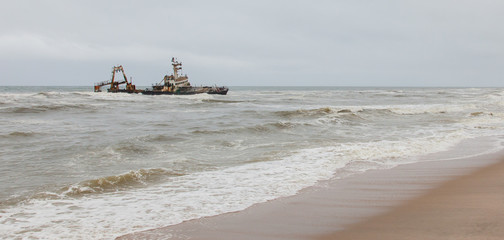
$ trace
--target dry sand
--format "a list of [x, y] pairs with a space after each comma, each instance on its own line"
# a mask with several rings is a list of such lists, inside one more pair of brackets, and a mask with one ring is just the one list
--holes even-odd
[[[304, 190], [297, 195], [255, 205], [242, 211], [189, 221], [176, 225], [126, 235], [118, 239], [189, 239], [222, 240], [315, 239], [495, 239], [501, 239], [504, 234], [504, 162], [485, 168], [503, 158], [504, 152], [491, 154], [452, 161], [436, 161], [444, 156], [432, 156], [431, 161], [404, 165], [389, 170], [375, 170], [341, 179], [333, 179]], [[447, 183], [439, 184], [455, 178]]]
[[504, 160], [500, 163], [487, 167], [472, 174], [460, 177], [446, 183], [441, 186], [430, 191], [425, 195], [411, 200], [387, 213], [353, 225], [341, 231], [314, 239], [324, 240], [335, 239], [402, 239], [444, 239], [455, 239], [459, 240], [466, 239], [504, 239]]

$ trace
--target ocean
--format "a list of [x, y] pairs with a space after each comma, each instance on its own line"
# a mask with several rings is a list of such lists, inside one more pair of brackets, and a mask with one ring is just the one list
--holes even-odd
[[389, 169], [399, 165], [422, 161], [422, 156], [450, 150], [462, 142], [486, 137], [493, 140], [487, 147], [471, 154], [483, 154], [503, 149], [504, 138], [504, 88], [366, 88], [320, 87], [231, 87], [228, 95], [146, 96], [139, 94], [93, 92], [91, 87], [0, 87], [0, 218], [0, 239], [110, 239], [132, 232], [176, 224], [188, 220], [242, 210], [254, 204], [292, 195], [323, 180], [338, 179], [376, 169]]

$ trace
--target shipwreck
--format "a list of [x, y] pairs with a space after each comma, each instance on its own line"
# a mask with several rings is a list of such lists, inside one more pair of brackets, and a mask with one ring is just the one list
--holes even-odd
[[[153, 85], [151, 89], [139, 90], [133, 84], [131, 78], [128, 80], [122, 66], [113, 67], [112, 72], [111, 80], [97, 83], [94, 86], [94, 92], [101, 92], [101, 87], [108, 86], [110, 87], [106, 91], [113, 93], [123, 92], [128, 93], [141, 93], [147, 95], [189, 95], [206, 93], [209, 94], [213, 94], [226, 95], [229, 89], [227, 87], [209, 86], [191, 86], [187, 75], [180, 74], [182, 67], [182, 63], [173, 58], [172, 59], [173, 74], [169, 75], [165, 75], [161, 82]], [[115, 74], [121, 72], [123, 76], [124, 80], [115, 80]], [[123, 88], [119, 87], [123, 85], [125, 86]]]

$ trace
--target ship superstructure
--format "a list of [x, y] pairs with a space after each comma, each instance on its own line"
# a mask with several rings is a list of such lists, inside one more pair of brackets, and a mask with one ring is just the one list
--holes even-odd
[[173, 75], [165, 75], [162, 81], [155, 85], [153, 85], [151, 90], [148, 89], [142, 92], [143, 94], [152, 95], [160, 95], [164, 94], [173, 95], [187, 95], [203, 93], [213, 94], [217, 94], [226, 95], [228, 91], [228, 87], [207, 86], [195, 87], [190, 84], [189, 80], [187, 75], [181, 75], [182, 63], [178, 61], [174, 58], [172, 58], [172, 63]]

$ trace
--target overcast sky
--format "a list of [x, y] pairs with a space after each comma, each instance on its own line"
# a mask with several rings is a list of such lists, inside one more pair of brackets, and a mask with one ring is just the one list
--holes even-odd
[[504, 86], [504, 0], [403, 0], [397, 1], [373, 0], [251, 1], [127, 1], [69, 1], [65, 0], [15, 1], [0, 0], [0, 85], [65, 85], [92, 86], [94, 82], [109, 80], [112, 67], [121, 64], [136, 85], [148, 86], [161, 80], [165, 74], [171, 73], [170, 61], [173, 56], [183, 62], [184, 71], [194, 85], [265, 86], [447, 86]]

